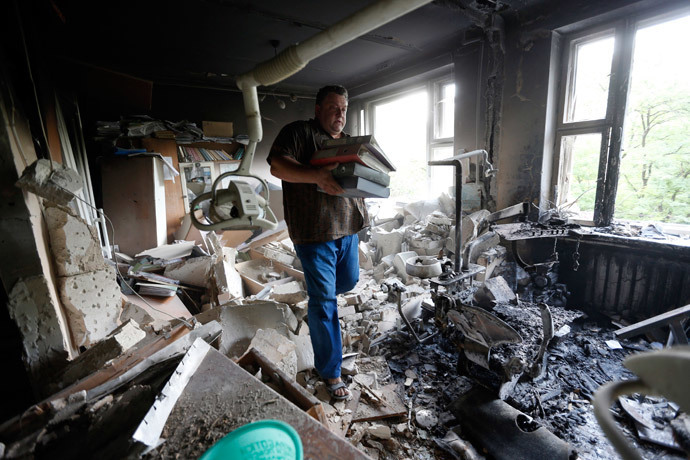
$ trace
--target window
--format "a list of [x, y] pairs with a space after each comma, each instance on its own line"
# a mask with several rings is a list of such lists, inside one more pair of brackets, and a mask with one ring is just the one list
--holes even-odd
[[428, 161], [442, 159], [453, 156], [454, 108], [455, 85], [447, 78], [429, 82], [422, 86], [418, 86], [407, 91], [384, 97], [368, 102], [366, 111], [371, 131], [384, 151], [391, 159], [396, 167], [396, 171], [391, 174], [391, 198], [408, 202], [437, 196], [453, 186], [454, 174], [453, 167], [428, 167]]
[[555, 149], [558, 154], [557, 179], [554, 190], [555, 203], [565, 209], [575, 212], [580, 219], [607, 226], [614, 220], [654, 221], [663, 223], [690, 224], [690, 78], [690, 61], [684, 58], [690, 37], [690, 10], [681, 14], [631, 18], [604, 27], [567, 37], [564, 43], [564, 62]]

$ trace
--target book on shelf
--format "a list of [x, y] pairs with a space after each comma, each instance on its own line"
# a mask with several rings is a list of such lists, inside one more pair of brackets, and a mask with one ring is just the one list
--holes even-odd
[[337, 178], [353, 176], [358, 176], [384, 186], [388, 186], [390, 183], [390, 175], [363, 165], [357, 162], [340, 163], [336, 168], [331, 171], [333, 176], [337, 179]]
[[[387, 187], [361, 177], [355, 176], [345, 176], [336, 179], [343, 189], [344, 189], [345, 193], [337, 196], [346, 197], [379, 198], [388, 198], [390, 195], [390, 189]], [[319, 191], [323, 192], [323, 189], [318, 188]]]
[[[210, 149], [199, 147], [195, 147], [182, 145], [178, 145], [178, 162], [194, 162], [217, 161], [231, 161], [236, 159], [237, 154], [233, 155], [230, 154], [224, 150], [220, 149]], [[237, 152], [243, 151], [243, 147], [240, 147]]]
[[353, 144], [351, 145], [345, 145], [337, 147], [319, 150], [315, 152], [310, 162], [312, 165], [319, 166], [335, 163], [340, 163], [357, 162], [365, 166], [369, 167], [387, 174], [392, 170], [383, 163], [372, 153], [360, 144]]
[[396, 170], [392, 162], [385, 154], [375, 139], [373, 135], [364, 135], [360, 136], [343, 137], [336, 139], [327, 139], [322, 143], [321, 148], [324, 149], [349, 145], [361, 145], [365, 148], [391, 171], [395, 171]]

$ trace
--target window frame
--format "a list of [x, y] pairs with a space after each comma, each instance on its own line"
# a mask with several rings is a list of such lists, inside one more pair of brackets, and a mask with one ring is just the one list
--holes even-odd
[[[558, 100], [553, 151], [555, 160], [552, 164], [551, 199], [560, 208], [565, 197], [561, 190], [563, 182], [563, 167], [569, 160], [562, 151], [562, 138], [566, 136], [589, 134], [601, 134], [601, 140], [593, 220], [577, 220], [584, 225], [607, 226], [613, 222], [616, 195], [618, 186], [626, 110], [632, 67], [635, 35], [638, 29], [688, 14], [690, 10], [688, 7], [670, 7], [662, 10], [647, 11], [616, 20], [584, 28], [563, 36], [560, 58]], [[574, 48], [581, 43], [603, 37], [610, 34], [615, 38], [609, 82], [606, 113], [604, 119], [570, 122], [565, 122], [565, 113], [568, 108], [573, 89], [571, 84], [575, 70]]]
[[[359, 128], [359, 135], [374, 132], [375, 118], [375, 107], [380, 104], [389, 103], [418, 91], [427, 91], [427, 115], [425, 161], [427, 164], [432, 158], [432, 153], [434, 149], [446, 147], [454, 148], [454, 134], [455, 120], [453, 120], [453, 131], [449, 137], [436, 137], [436, 133], [439, 126], [439, 112], [440, 108], [438, 103], [442, 98], [443, 87], [448, 84], [456, 84], [451, 68], [450, 72], [445, 71], [443, 76], [432, 78], [402, 88], [383, 93], [377, 97], [363, 101], [362, 107], [364, 112], [363, 121]], [[431, 168], [426, 169], [426, 182], [427, 192], [431, 192], [432, 183]], [[453, 103], [455, 107], [456, 92]], [[452, 116], [455, 117], [455, 109]]]

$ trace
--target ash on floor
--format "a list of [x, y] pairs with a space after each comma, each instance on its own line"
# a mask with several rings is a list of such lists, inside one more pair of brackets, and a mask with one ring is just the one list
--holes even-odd
[[[634, 378], [633, 374], [623, 367], [622, 362], [630, 354], [653, 349], [653, 345], [643, 339], [621, 341], [622, 349], [611, 348], [606, 342], [615, 339], [613, 331], [618, 328], [603, 320], [596, 322], [580, 312], [573, 311], [570, 332], [553, 340], [548, 348], [546, 367], [537, 380], [520, 381], [506, 402], [532, 418], [537, 423], [571, 445], [580, 459], [619, 459], [618, 455], [601, 430], [594, 416], [591, 401], [594, 391], [605, 382]], [[408, 408], [408, 416], [376, 422], [391, 426], [390, 438], [383, 440], [371, 435], [361, 435], [371, 425], [354, 423], [348, 434], [351, 440], [363, 446], [374, 459], [471, 459], [490, 458], [480, 445], [474, 445], [463, 437], [460, 421], [450, 412], [449, 407], [460, 396], [479, 384], [458, 370], [458, 351], [455, 345], [440, 335], [428, 344], [418, 344], [400, 335], [382, 344], [375, 352], [387, 358], [390, 375], [379, 374], [380, 384], [396, 383], [400, 395]], [[685, 459], [682, 452], [639, 440], [632, 421], [616, 403], [612, 409], [627, 438], [645, 458]], [[668, 423], [677, 413], [677, 406], [662, 399], [651, 400], [658, 413], [665, 410], [665, 415], [657, 415], [656, 424]], [[460, 440], [452, 444], [448, 436], [452, 430], [460, 434]], [[638, 400], [646, 402], [641, 395]]]

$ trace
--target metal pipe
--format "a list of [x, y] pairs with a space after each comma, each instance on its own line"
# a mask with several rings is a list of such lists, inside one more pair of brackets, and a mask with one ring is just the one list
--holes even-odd
[[443, 160], [432, 161], [428, 162], [428, 166], [445, 165], [450, 165], [455, 167], [455, 172], [456, 194], [455, 201], [456, 205], [455, 214], [455, 256], [454, 269], [458, 274], [463, 270], [462, 261], [462, 250], [461, 246], [462, 226], [462, 219], [461, 215], [462, 211], [462, 165], [461, 160], [476, 156], [483, 153], [488, 157], [488, 153], [484, 150], [476, 150], [471, 152], [459, 154]]
[[306, 66], [308, 62], [346, 43], [430, 2], [432, 0], [381, 0], [368, 6], [312, 37], [300, 44], [290, 46], [273, 58], [256, 66], [253, 70], [237, 77], [237, 86], [242, 89], [250, 141], [237, 173], [249, 174], [257, 143], [262, 139], [261, 117], [256, 87], [260, 85], [270, 85], [275, 84], [294, 74]]

